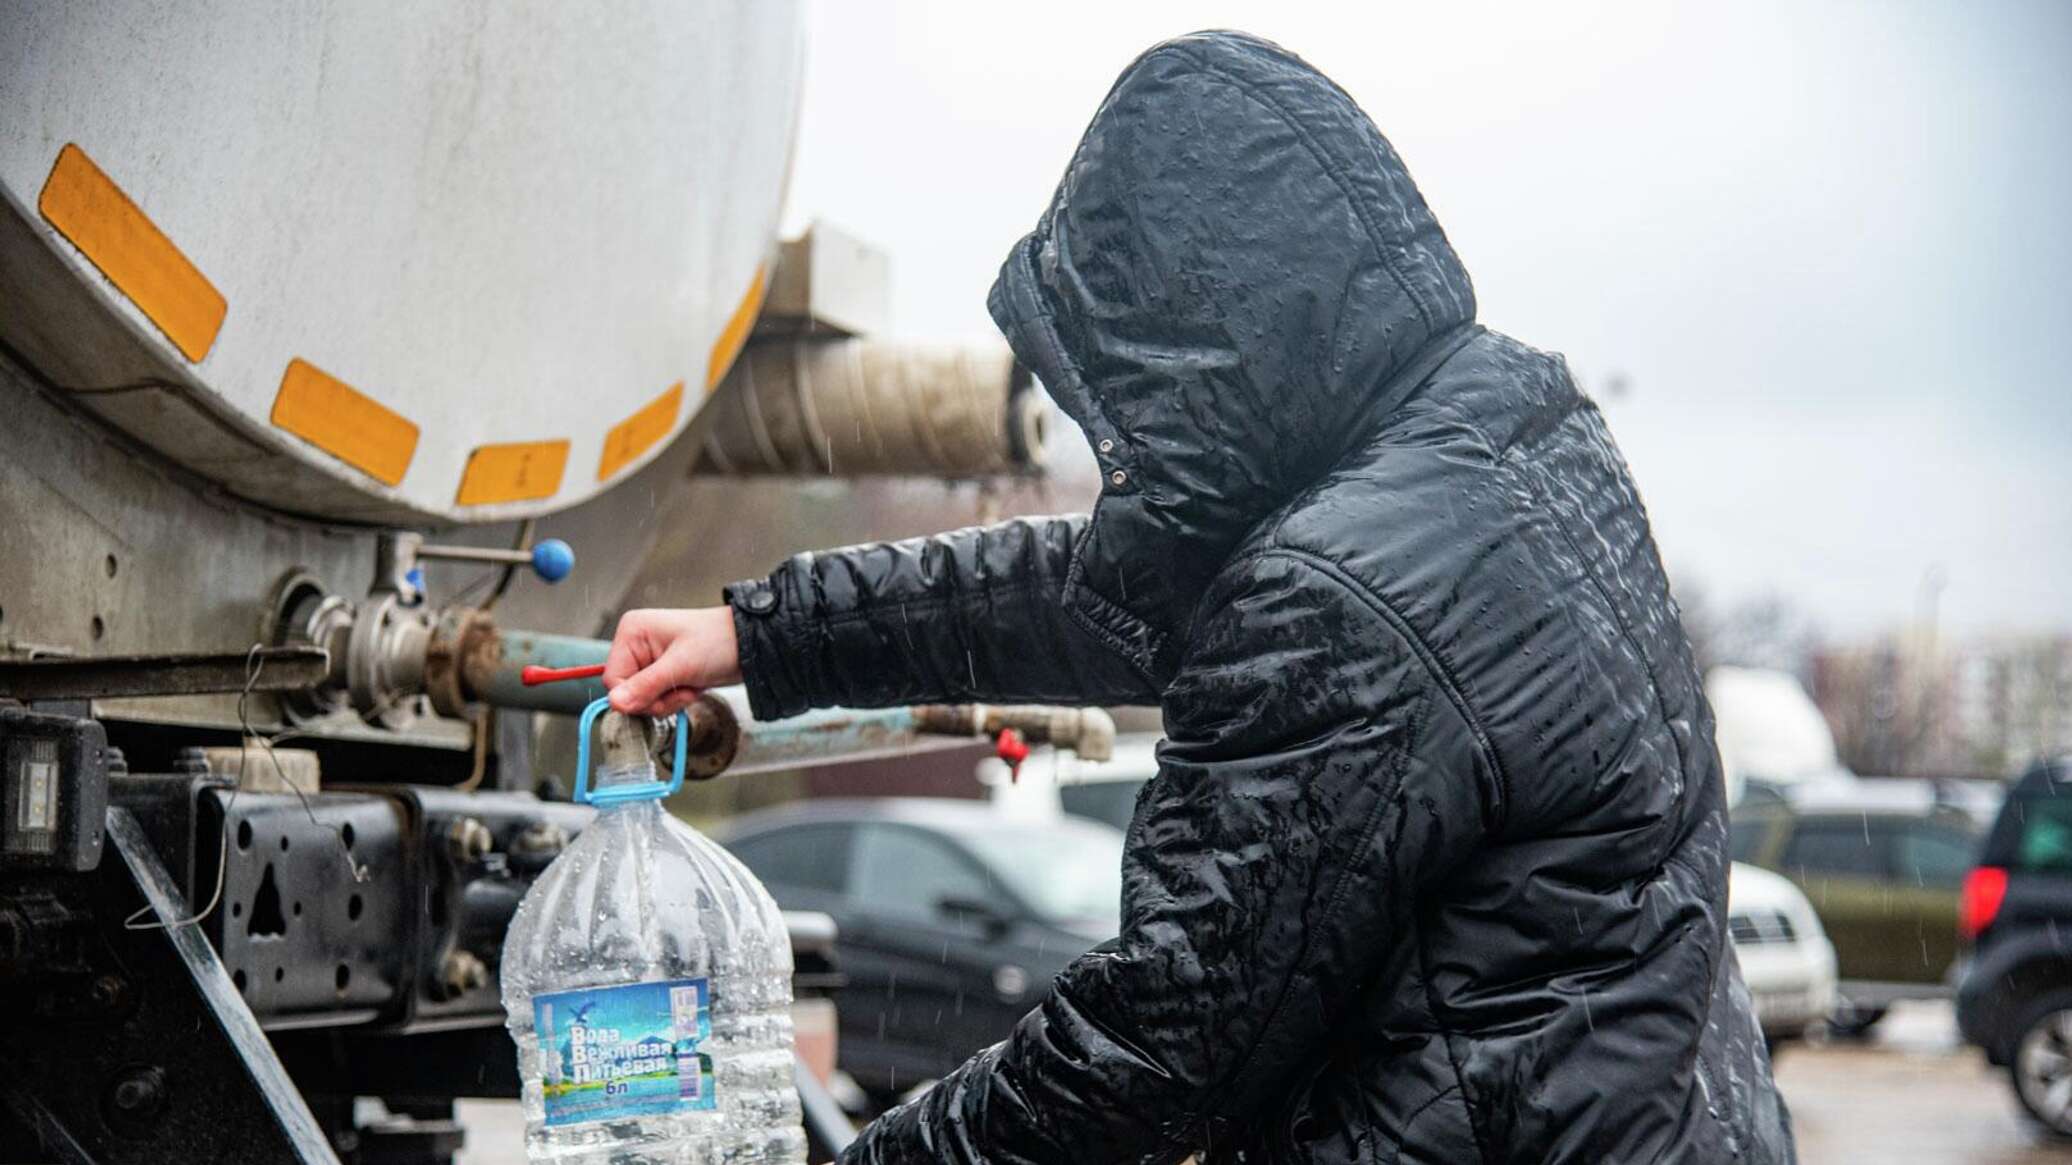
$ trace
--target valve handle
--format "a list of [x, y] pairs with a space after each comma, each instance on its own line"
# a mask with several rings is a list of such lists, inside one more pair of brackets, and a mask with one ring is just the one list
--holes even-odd
[[602, 806], [645, 799], [664, 799], [680, 791], [685, 777], [688, 741], [691, 730], [687, 713], [681, 710], [677, 713], [672, 776], [669, 781], [592, 788], [590, 784], [590, 762], [592, 730], [598, 717], [609, 710], [609, 698], [599, 698], [586, 707], [579, 719], [579, 740], [577, 763], [577, 783], [572, 798], [576, 802]]
[[426, 544], [416, 535], [392, 535], [390, 539], [391, 553], [404, 577], [414, 586], [422, 588], [422, 575], [416, 573], [419, 560], [453, 561], [530, 567], [538, 578], [549, 584], [557, 583], [568, 577], [576, 566], [573, 548], [563, 539], [551, 538], [534, 543], [529, 549], [508, 549]]
[[565, 540], [550, 538], [538, 542], [531, 548], [530, 559], [533, 570], [538, 577], [549, 584], [558, 583], [570, 575], [575, 565], [575, 558], [572, 548]]
[[997, 737], [995, 750], [996, 756], [1009, 766], [1011, 783], [1018, 783], [1020, 767], [1030, 754], [1031, 750], [1022, 733], [1016, 728], [1009, 727], [1001, 730]]
[[600, 676], [605, 671], [605, 664], [597, 664], [558, 668], [535, 665], [527, 665], [521, 668], [520, 677], [523, 686], [535, 686], [546, 683], [589, 678]]

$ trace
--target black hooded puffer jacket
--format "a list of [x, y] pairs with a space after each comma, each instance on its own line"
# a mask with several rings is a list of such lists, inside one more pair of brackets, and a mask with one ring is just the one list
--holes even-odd
[[768, 718], [819, 706], [989, 699], [1162, 704], [1168, 738], [1129, 831], [1121, 936], [1074, 963], [1010, 1036], [867, 1130], [843, 1160], [856, 1163], [1209, 1161], [1374, 1162], [1787, 1162], [1794, 1156], [1786, 1116], [1725, 935], [1726, 823], [1712, 724], [1641, 505], [1602, 419], [1558, 358], [1475, 326], [1470, 282], [1394, 152], [1348, 96], [1291, 54], [1249, 36], [1209, 33], [1158, 45], [1125, 71], [1094, 119], [1047, 214], [1008, 259], [990, 305], [1013, 347], [1094, 443], [1106, 486], [1092, 517], [1018, 521], [923, 540], [797, 557], [768, 579], [729, 588], [754, 711]]

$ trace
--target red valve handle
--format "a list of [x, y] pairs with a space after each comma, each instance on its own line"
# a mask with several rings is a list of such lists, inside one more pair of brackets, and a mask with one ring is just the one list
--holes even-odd
[[536, 665], [526, 665], [521, 669], [520, 678], [523, 685], [530, 686], [559, 681], [588, 678], [600, 676], [605, 670], [604, 663], [562, 668], [552, 668]]
[[996, 755], [1007, 764], [1010, 770], [1011, 783], [1018, 783], [1019, 769], [1030, 754], [1030, 748], [1020, 731], [1012, 727], [1001, 730], [996, 741]]

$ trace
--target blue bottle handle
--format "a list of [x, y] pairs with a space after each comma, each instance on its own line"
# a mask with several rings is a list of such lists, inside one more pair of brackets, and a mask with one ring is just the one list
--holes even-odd
[[592, 732], [596, 719], [609, 709], [609, 697], [600, 697], [585, 708], [579, 719], [579, 741], [577, 763], [577, 781], [572, 800], [581, 803], [602, 806], [646, 799], [664, 799], [678, 792], [684, 781], [690, 730], [686, 710], [677, 712], [672, 778], [666, 783], [656, 782], [593, 788], [590, 783], [590, 761]]

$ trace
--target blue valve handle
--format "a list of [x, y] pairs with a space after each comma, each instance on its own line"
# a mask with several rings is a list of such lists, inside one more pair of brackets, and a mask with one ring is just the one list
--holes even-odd
[[564, 540], [551, 538], [539, 541], [528, 549], [504, 549], [463, 546], [430, 545], [415, 541], [403, 544], [399, 552], [402, 562], [408, 566], [404, 578], [417, 588], [422, 589], [422, 572], [416, 564], [419, 559], [503, 564], [511, 567], [529, 565], [537, 577], [548, 583], [557, 583], [568, 577], [575, 567], [575, 555], [570, 545]]
[[531, 549], [531, 565], [537, 576], [548, 584], [557, 583], [569, 576], [575, 565], [575, 558], [571, 547], [565, 540], [549, 538], [536, 543]]
[[609, 698], [599, 698], [588, 705], [580, 715], [576, 786], [572, 799], [579, 803], [603, 806], [646, 799], [664, 799], [678, 792], [684, 781], [690, 727], [686, 711], [677, 712], [672, 779], [666, 783], [654, 782], [593, 788], [590, 784], [590, 757], [592, 732], [596, 719], [609, 709]]

